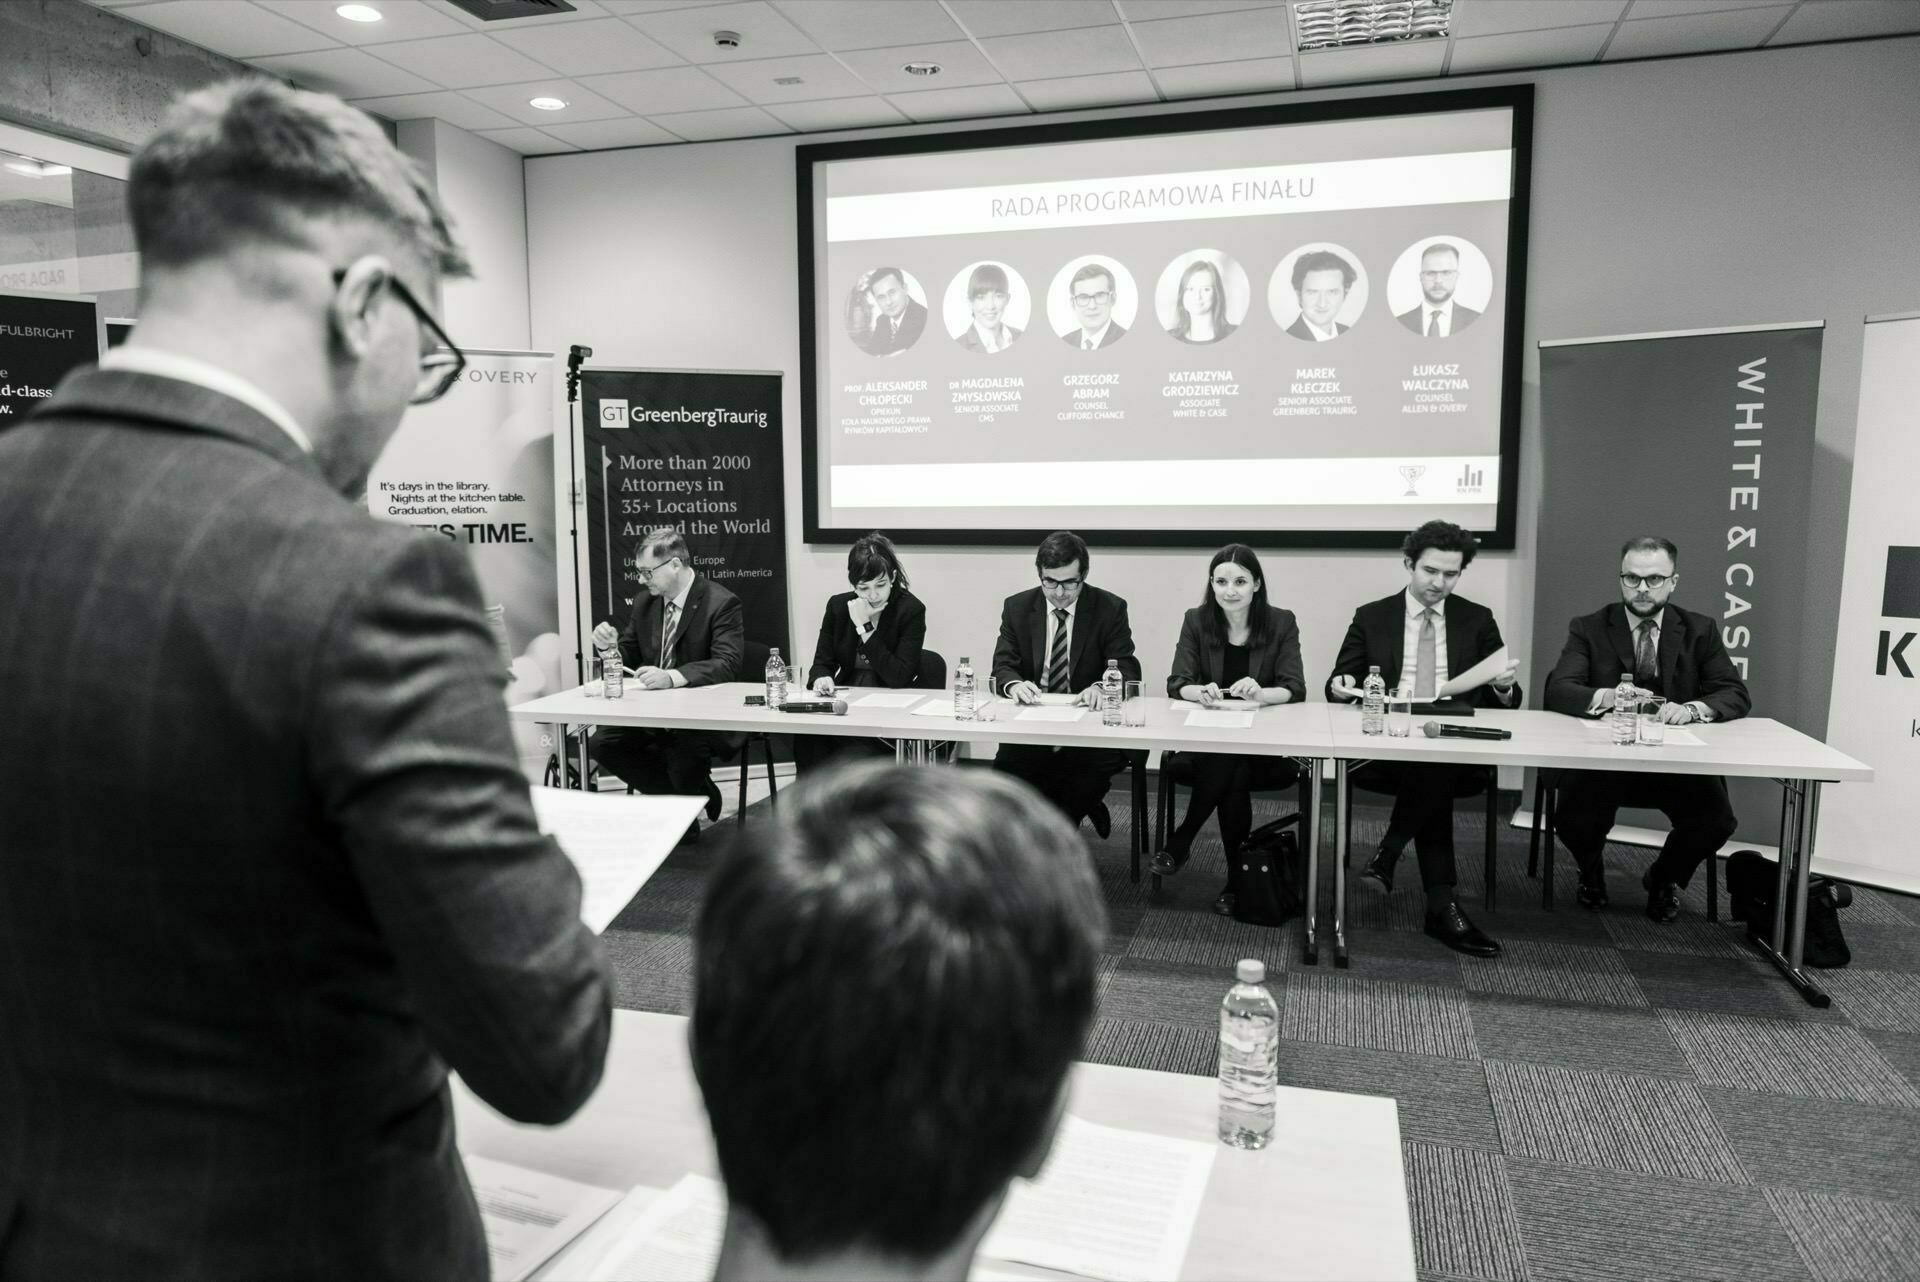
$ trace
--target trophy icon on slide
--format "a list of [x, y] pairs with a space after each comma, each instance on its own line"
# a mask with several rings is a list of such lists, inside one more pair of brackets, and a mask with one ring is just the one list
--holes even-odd
[[1417, 497], [1416, 483], [1427, 469], [1424, 465], [1400, 465], [1398, 469], [1399, 474], [1406, 480], [1408, 487], [1403, 497]]

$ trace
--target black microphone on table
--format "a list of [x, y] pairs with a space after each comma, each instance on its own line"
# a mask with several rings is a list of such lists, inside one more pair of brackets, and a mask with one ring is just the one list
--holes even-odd
[[1504, 729], [1428, 721], [1424, 725], [1424, 734], [1429, 738], [1457, 738], [1483, 740], [1506, 740], [1512, 738], [1512, 732]]
[[845, 716], [849, 705], [845, 700], [837, 699], [810, 700], [790, 701], [779, 704], [777, 710], [785, 713]]

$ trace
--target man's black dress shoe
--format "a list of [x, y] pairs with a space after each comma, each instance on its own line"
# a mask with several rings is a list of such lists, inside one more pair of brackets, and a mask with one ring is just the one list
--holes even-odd
[[1234, 909], [1235, 899], [1233, 892], [1226, 891], [1216, 898], [1212, 906], [1212, 911], [1218, 915], [1231, 917]]
[[1106, 803], [1103, 801], [1098, 803], [1089, 811], [1088, 816], [1098, 837], [1105, 841], [1110, 837], [1112, 826], [1112, 817]]
[[1384, 846], [1378, 849], [1362, 870], [1361, 877], [1379, 885], [1384, 892], [1392, 893], [1395, 866], [1399, 856], [1397, 852], [1391, 852]]
[[1679, 914], [1678, 886], [1670, 882], [1655, 882], [1650, 871], [1642, 877], [1642, 885], [1648, 892], [1646, 915], [1655, 922], [1666, 923], [1674, 921]]
[[1190, 857], [1190, 850], [1177, 850], [1169, 848], [1164, 848], [1154, 854], [1150, 864], [1150, 871], [1156, 876], [1167, 877], [1177, 874], [1184, 866]]
[[707, 819], [711, 822], [717, 822], [720, 816], [722, 808], [722, 797], [718, 788], [709, 778], [706, 783], [706, 797], [705, 812]]
[[1597, 911], [1607, 906], [1611, 902], [1603, 879], [1597, 878], [1590, 881], [1583, 875], [1578, 886], [1576, 899], [1580, 906], [1592, 911]]
[[1427, 912], [1425, 920], [1424, 932], [1457, 952], [1478, 957], [1495, 957], [1502, 951], [1499, 944], [1476, 927], [1465, 915], [1456, 901], [1450, 901], [1443, 910]]

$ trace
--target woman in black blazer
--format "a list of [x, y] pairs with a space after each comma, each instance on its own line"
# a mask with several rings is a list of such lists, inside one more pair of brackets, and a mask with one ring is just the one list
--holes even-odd
[[[1291, 611], [1269, 606], [1260, 561], [1251, 548], [1235, 543], [1219, 550], [1212, 559], [1201, 605], [1186, 611], [1167, 688], [1169, 696], [1210, 707], [1229, 696], [1268, 705], [1298, 702], [1306, 696], [1298, 629]], [[1225, 851], [1230, 858], [1251, 831], [1251, 789], [1282, 787], [1296, 779], [1299, 769], [1286, 757], [1194, 752], [1191, 756], [1194, 784], [1187, 815], [1152, 861], [1152, 871], [1164, 877], [1178, 872], [1190, 855], [1192, 844], [1209, 815], [1216, 811]], [[1232, 905], [1224, 891], [1214, 910], [1229, 913]]]
[[[908, 590], [908, 580], [891, 541], [877, 531], [856, 541], [848, 555], [848, 580], [854, 590], [830, 597], [825, 608], [808, 681], [813, 692], [831, 698], [836, 687], [912, 687], [918, 676], [927, 623], [924, 604]], [[842, 756], [894, 755], [887, 741], [816, 735], [795, 736], [795, 769], [801, 772]]]

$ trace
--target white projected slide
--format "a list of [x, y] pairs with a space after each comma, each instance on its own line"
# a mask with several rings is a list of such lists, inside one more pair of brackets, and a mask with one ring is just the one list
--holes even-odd
[[1516, 107], [1472, 109], [838, 159], [830, 145], [810, 164], [814, 282], [814, 496], [822, 529], [985, 531], [1071, 526], [1084, 532], [1214, 530], [1352, 532], [1400, 530], [1435, 515], [1484, 531], [1494, 527], [1500, 486], [1503, 368], [1507, 345], [1510, 228], [1515, 211]]

